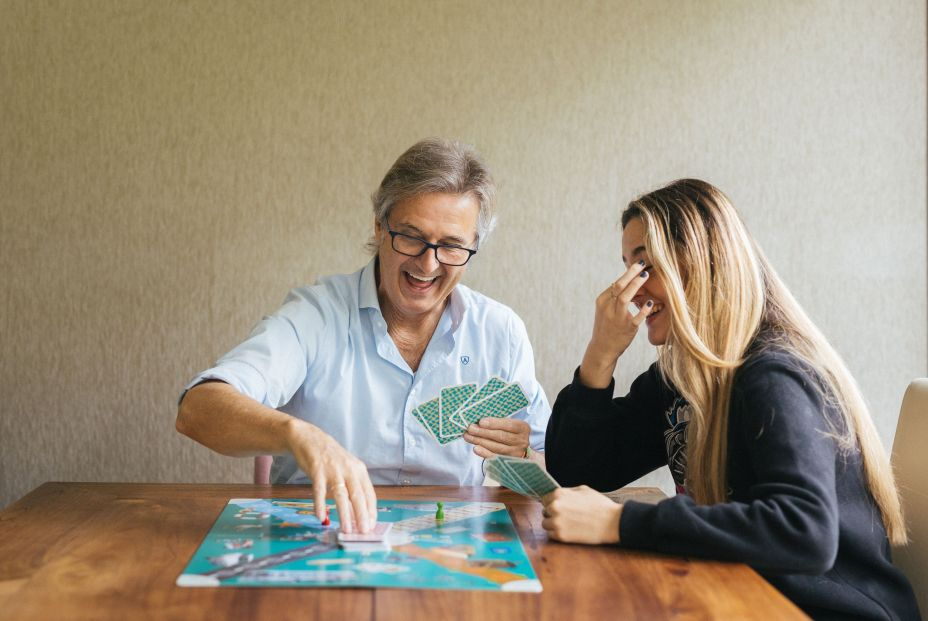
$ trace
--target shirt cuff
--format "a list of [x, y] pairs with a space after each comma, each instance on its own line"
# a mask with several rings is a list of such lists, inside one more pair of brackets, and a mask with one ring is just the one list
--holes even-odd
[[633, 501], [629, 501], [623, 504], [619, 527], [619, 545], [632, 549], [653, 549], [655, 544], [651, 541], [655, 538], [650, 527], [657, 522], [657, 505]]

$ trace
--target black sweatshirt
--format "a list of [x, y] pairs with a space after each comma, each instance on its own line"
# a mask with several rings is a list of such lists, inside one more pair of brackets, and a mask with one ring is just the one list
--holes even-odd
[[[672, 554], [747, 563], [808, 614], [817, 619], [919, 619], [913, 590], [901, 572], [892, 565], [888, 540], [880, 514], [865, 485], [859, 452], [841, 452], [827, 432], [826, 416], [837, 426], [841, 422], [833, 407], [824, 403], [809, 371], [797, 359], [782, 352], [768, 351], [750, 356], [736, 373], [732, 394], [728, 435], [729, 501], [709, 506], [697, 504], [684, 493], [652, 505], [630, 501], [624, 505], [620, 526], [620, 546]], [[656, 364], [634, 381], [627, 396], [613, 399], [614, 383], [605, 389], [590, 389], [577, 378], [558, 395], [547, 429], [545, 458], [548, 470], [564, 486], [588, 485], [600, 491], [614, 490], [663, 465], [669, 465], [679, 490], [684, 483], [686, 431], [688, 405], [663, 381]]]

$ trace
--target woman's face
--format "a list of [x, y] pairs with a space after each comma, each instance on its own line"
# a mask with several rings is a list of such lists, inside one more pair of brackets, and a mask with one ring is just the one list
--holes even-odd
[[646, 320], [649, 342], [655, 346], [665, 344], [670, 326], [670, 310], [666, 303], [667, 297], [660, 275], [652, 265], [651, 260], [645, 249], [646, 230], [643, 222], [639, 217], [630, 220], [623, 230], [622, 239], [622, 259], [626, 267], [643, 260], [649, 275], [646, 281], [631, 301], [640, 309], [645, 308], [647, 301], [652, 300], [654, 305], [653, 310]]

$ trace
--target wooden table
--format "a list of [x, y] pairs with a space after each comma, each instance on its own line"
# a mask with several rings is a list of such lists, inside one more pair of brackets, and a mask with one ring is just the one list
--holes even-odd
[[505, 502], [545, 591], [541, 594], [383, 589], [261, 588], [176, 588], [175, 582], [230, 497], [311, 497], [311, 488], [298, 486], [46, 483], [0, 513], [0, 619], [321, 619], [391, 619], [435, 621], [476, 618], [498, 621], [538, 619], [795, 619], [806, 617], [791, 603], [746, 565], [699, 561], [626, 551], [615, 547], [568, 545], [548, 541], [542, 527], [539, 503], [502, 488], [378, 487], [379, 499], [482, 500]]

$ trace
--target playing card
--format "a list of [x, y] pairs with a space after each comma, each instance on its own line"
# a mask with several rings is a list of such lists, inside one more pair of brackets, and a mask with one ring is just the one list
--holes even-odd
[[460, 427], [451, 423], [451, 418], [463, 404], [471, 398], [477, 391], [477, 385], [473, 383], [460, 385], [450, 386], [442, 389], [440, 395], [440, 436], [443, 438], [449, 438], [456, 439], [464, 433]]
[[532, 460], [498, 455], [487, 460], [487, 471], [490, 476], [508, 488], [528, 496], [540, 498], [561, 486], [538, 463]]
[[487, 461], [486, 470], [487, 476], [500, 483], [504, 486], [518, 493], [529, 496], [533, 496], [528, 486], [517, 476], [513, 473], [503, 461], [491, 458]]
[[466, 427], [486, 417], [503, 418], [510, 416], [530, 404], [519, 383], [513, 383], [480, 401], [461, 409], [458, 415], [458, 420]]
[[498, 376], [494, 376], [489, 379], [469, 400], [462, 405], [462, 408], [465, 408], [480, 401], [501, 390], [507, 386], [507, 382]]
[[460, 413], [471, 405], [481, 401], [506, 387], [507, 383], [501, 378], [497, 377], [493, 377], [464, 403], [451, 418], [452, 423], [465, 430], [469, 423], [465, 423], [461, 417]]
[[393, 525], [393, 522], [378, 522], [375, 526], [373, 530], [367, 533], [346, 533], [339, 531], [337, 537], [339, 542], [370, 542], [383, 541], [388, 535]]
[[423, 423], [430, 432], [440, 443], [444, 443], [440, 435], [441, 426], [440, 419], [440, 397], [436, 397], [418, 406], [416, 410], [418, 414], [417, 418]]

